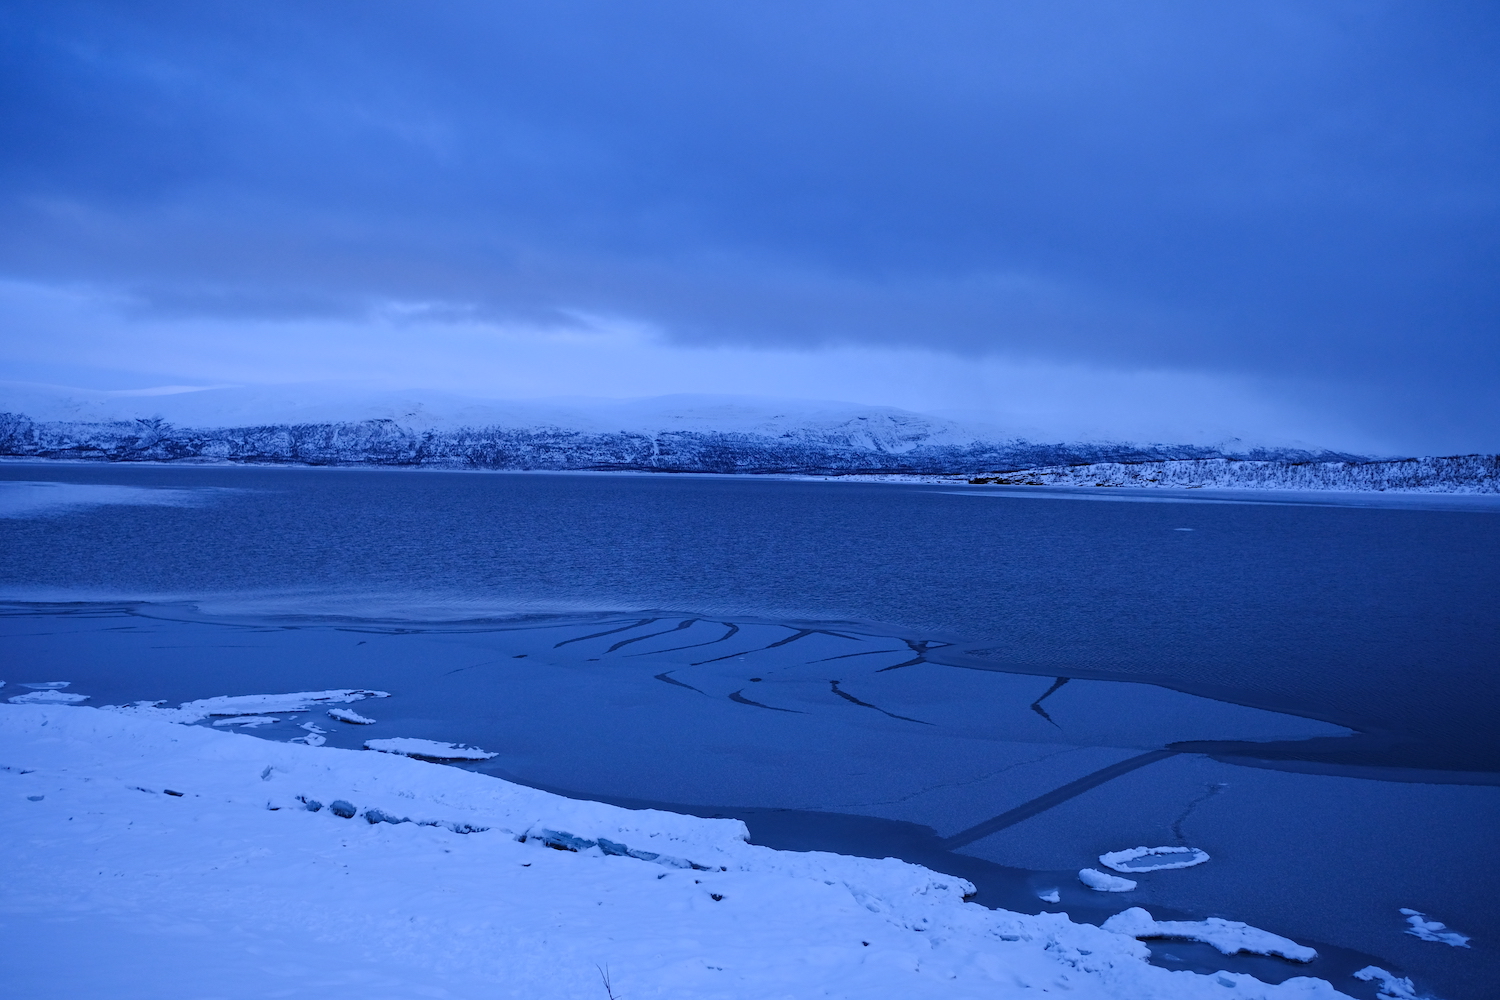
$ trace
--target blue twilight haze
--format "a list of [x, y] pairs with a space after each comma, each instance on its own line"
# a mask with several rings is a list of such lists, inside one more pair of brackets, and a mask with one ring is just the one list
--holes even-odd
[[[1500, 450], [1500, 115], [1500, 7], [1474, 2], [545, 3], [98, 3], [10, 0], [0, 7], [0, 378], [117, 389], [168, 382], [278, 382], [342, 378], [494, 396], [631, 395], [692, 391], [822, 396], [982, 416], [1048, 433], [1239, 434], [1381, 451]], [[1088, 418], [1068, 423], [1048, 402]]]

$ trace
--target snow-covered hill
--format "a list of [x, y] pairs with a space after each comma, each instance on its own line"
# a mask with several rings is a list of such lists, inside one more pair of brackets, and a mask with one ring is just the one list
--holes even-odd
[[[599, 470], [828, 475], [857, 474], [976, 475], [984, 471], [1108, 461], [1129, 462], [1216, 458], [1232, 453], [1217, 445], [1089, 442], [1040, 444], [896, 408], [741, 397], [672, 396], [641, 400], [484, 401], [434, 393], [352, 393], [323, 386], [151, 390], [107, 393], [13, 384], [0, 387], [0, 456], [135, 461], [177, 461], [533, 470]], [[1233, 452], [1241, 457], [1288, 461], [1350, 458], [1325, 451], [1252, 449]]]

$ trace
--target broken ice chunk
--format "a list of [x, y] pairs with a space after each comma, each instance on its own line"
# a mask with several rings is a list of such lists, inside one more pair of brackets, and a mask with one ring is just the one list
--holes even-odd
[[1368, 982], [1378, 982], [1377, 1000], [1419, 1000], [1414, 985], [1409, 978], [1396, 976], [1387, 970], [1371, 965], [1353, 973], [1354, 978]]
[[1079, 880], [1089, 888], [1105, 892], [1121, 892], [1134, 890], [1137, 886], [1137, 882], [1088, 868], [1084, 868], [1078, 874]]
[[1138, 938], [1165, 938], [1194, 941], [1209, 944], [1227, 956], [1240, 952], [1278, 956], [1299, 962], [1310, 962], [1318, 956], [1316, 951], [1288, 939], [1237, 921], [1214, 918], [1198, 921], [1157, 921], [1143, 908], [1133, 907], [1108, 918], [1100, 927], [1105, 930]]
[[1044, 902], [1055, 904], [1060, 902], [1060, 894], [1058, 889], [1054, 888], [1046, 891], [1037, 893], [1037, 897]]
[[361, 725], [375, 724], [376, 720], [361, 715], [353, 710], [336, 708], [327, 710], [327, 715], [335, 720], [350, 724]]
[[242, 716], [217, 720], [211, 724], [216, 727], [236, 726], [245, 727], [256, 727], [279, 722], [280, 720], [274, 717], [264, 716]]
[[43, 690], [34, 690], [24, 694], [13, 696], [8, 699], [10, 703], [26, 705], [43, 704], [73, 704], [87, 700], [90, 696], [72, 693], [67, 693], [53, 688]]
[[486, 760], [498, 754], [473, 747], [414, 738], [386, 738], [366, 741], [364, 745], [366, 749], [435, 761], [456, 760]]
[[1114, 871], [1128, 873], [1185, 868], [1204, 863], [1211, 859], [1207, 853], [1199, 849], [1179, 846], [1143, 847], [1105, 853], [1098, 858], [1101, 863]]
[[1448, 929], [1444, 923], [1427, 919], [1424, 913], [1408, 908], [1403, 908], [1399, 911], [1405, 915], [1410, 926], [1406, 933], [1425, 941], [1447, 944], [1454, 947], [1469, 947], [1470, 936]]
[[326, 731], [314, 723], [309, 722], [299, 726], [307, 732], [305, 736], [289, 740], [290, 743], [301, 743], [312, 747], [322, 746], [326, 741]]
[[72, 682], [66, 681], [51, 681], [47, 682], [22, 682], [18, 685], [33, 690], [60, 690], [69, 687]]
[[212, 717], [230, 717], [271, 713], [287, 713], [307, 711], [312, 708], [373, 698], [390, 697], [387, 692], [357, 689], [334, 690], [266, 695], [221, 696], [184, 703], [176, 709], [160, 708], [161, 702], [140, 702], [126, 706], [103, 706], [108, 710], [186, 724], [196, 723]]

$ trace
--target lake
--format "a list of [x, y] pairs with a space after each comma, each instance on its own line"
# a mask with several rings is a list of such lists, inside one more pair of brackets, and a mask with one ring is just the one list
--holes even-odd
[[[330, 745], [356, 747], [372, 735], [464, 741], [498, 753], [475, 769], [572, 795], [745, 819], [757, 843], [902, 858], [971, 878], [983, 903], [1097, 920], [1133, 904], [1165, 917], [1227, 916], [1315, 945], [1323, 955], [1311, 968], [1267, 958], [1233, 958], [1175, 942], [1152, 946], [1159, 965], [1244, 969], [1269, 980], [1314, 973], [1359, 996], [1347, 973], [1369, 961], [1416, 976], [1446, 997], [1483, 996], [1499, 969], [1494, 831], [1500, 824], [1500, 502], [1493, 498], [1046, 489], [672, 476], [517, 474], [13, 463], [0, 466], [0, 590], [6, 685], [66, 680], [94, 704], [343, 687], [382, 688], [369, 728], [313, 719]], [[1212, 857], [1194, 868], [1142, 874], [1133, 893], [1094, 893], [1075, 877], [1106, 851], [1154, 845], [1194, 846]], [[1461, 949], [1405, 934], [1404, 906], [1474, 937]], [[271, 740], [305, 737], [309, 718], [290, 716], [252, 731]]]

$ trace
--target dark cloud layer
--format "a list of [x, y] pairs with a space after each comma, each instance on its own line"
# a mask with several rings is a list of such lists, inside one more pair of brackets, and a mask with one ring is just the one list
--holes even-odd
[[915, 344], [963, 352], [1329, 380], [1400, 397], [1419, 418], [1464, 425], [1496, 416], [1483, 391], [1500, 372], [1500, 9], [1487, 2], [839, 3], [88, 3], [7, 3], [0, 14], [4, 115], [0, 117], [0, 269], [13, 277], [128, 287], [157, 312], [278, 316], [357, 312], [373, 299], [406, 298], [506, 317], [593, 313], [650, 322], [683, 341], [790, 345], [828, 343]]

